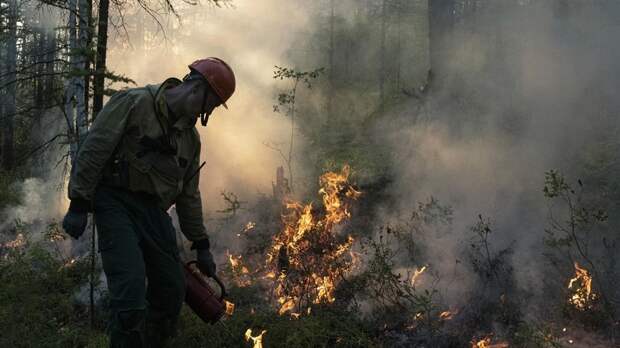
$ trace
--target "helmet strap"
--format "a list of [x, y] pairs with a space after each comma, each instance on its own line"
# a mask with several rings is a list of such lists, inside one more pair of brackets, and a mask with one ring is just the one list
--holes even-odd
[[[204, 87], [203, 101], [201, 109], [202, 110], [206, 109], [205, 108], [208, 97], [209, 90], [209, 86], [206, 80], [204, 80]], [[200, 115], [201, 122], [202, 126], [206, 126], [209, 118], [209, 115], [203, 112]]]
[[205, 113], [201, 113], [200, 116], [202, 126], [207, 126], [207, 123], [209, 119], [209, 115], [208, 115]]

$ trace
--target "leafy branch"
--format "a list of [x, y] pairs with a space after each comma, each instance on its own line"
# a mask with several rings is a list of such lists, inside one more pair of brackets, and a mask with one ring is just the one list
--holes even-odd
[[296, 107], [296, 100], [299, 84], [302, 83], [306, 88], [311, 89], [312, 85], [312, 81], [316, 79], [324, 72], [324, 68], [320, 68], [310, 71], [299, 71], [291, 68], [275, 66], [273, 78], [281, 80], [288, 80], [292, 82], [292, 86], [287, 90], [277, 95], [277, 103], [273, 107], [274, 112], [283, 112], [291, 118], [291, 129], [288, 153], [284, 157], [284, 152], [279, 148], [270, 147], [280, 153], [285, 161], [289, 172], [289, 180], [291, 191], [294, 191], [292, 163], [293, 159], [295, 125]]

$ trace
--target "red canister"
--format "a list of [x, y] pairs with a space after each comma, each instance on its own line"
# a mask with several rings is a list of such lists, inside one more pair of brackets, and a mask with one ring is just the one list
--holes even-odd
[[192, 266], [197, 261], [190, 261], [184, 265], [185, 271], [186, 292], [185, 301], [194, 312], [205, 322], [213, 324], [217, 322], [226, 311], [226, 305], [223, 298], [226, 296], [226, 291], [224, 286], [217, 276], [212, 277], [220, 287], [221, 291], [219, 298], [213, 289], [206, 280], [204, 275], [197, 268]]

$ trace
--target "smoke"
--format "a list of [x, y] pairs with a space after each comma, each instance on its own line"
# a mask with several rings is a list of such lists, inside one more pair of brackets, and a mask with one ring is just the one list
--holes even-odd
[[[457, 25], [447, 39], [453, 47], [434, 85], [421, 108], [418, 100], [410, 102], [410, 107], [383, 117], [391, 121], [378, 124], [374, 135], [389, 146], [394, 166], [394, 181], [389, 194], [398, 202], [396, 211], [382, 213], [386, 221], [408, 215], [418, 202], [431, 195], [454, 209], [454, 223], [449, 236], [436, 236], [425, 245], [429, 255], [436, 255], [432, 262], [438, 273], [448, 276], [453, 272], [455, 261], [462, 259], [472, 237], [471, 227], [479, 214], [491, 218], [490, 244], [495, 251], [510, 247], [515, 249], [510, 260], [518, 286], [536, 295], [543, 296], [541, 285], [547, 271], [542, 242], [547, 221], [546, 203], [542, 192], [545, 171], [558, 168], [566, 174], [571, 183], [584, 173], [582, 160], [589, 145], [604, 141], [617, 130], [618, 122], [613, 116], [620, 108], [610, 92], [618, 87], [608, 72], [618, 71], [620, 65], [609, 58], [618, 56], [619, 49], [602, 45], [618, 35], [618, 28], [610, 22], [608, 14], [596, 6], [584, 7], [584, 11], [559, 16], [551, 3], [515, 4], [506, 8], [494, 8], [490, 14], [481, 13], [477, 20], [478, 32]], [[473, 285], [471, 281], [450, 283], [447, 297], [458, 304]], [[475, 278], [464, 269], [468, 279]], [[491, 34], [483, 29], [495, 29]]]
[[[69, 202], [63, 189], [66, 179], [63, 169], [66, 161], [60, 160], [67, 151], [65, 144], [51, 143], [44, 152], [38, 152], [27, 158], [27, 163], [32, 166], [30, 176], [14, 182], [11, 187], [19, 203], [15, 205], [9, 205], [0, 211], [0, 234], [19, 225], [24, 225], [28, 227], [29, 237], [33, 242], [41, 239], [50, 222], [58, 221], [66, 211]], [[52, 110], [41, 114], [40, 122], [34, 125], [30, 130], [33, 141], [41, 142], [51, 138], [55, 135], [61, 133], [65, 122], [63, 116]]]
[[[541, 280], [545, 277], [542, 239], [546, 221], [546, 204], [542, 192], [545, 170], [559, 168], [574, 180], [584, 172], [580, 162], [590, 144], [612, 138], [618, 128], [617, 113], [620, 109], [619, 86], [615, 78], [620, 71], [620, 48], [610, 45], [620, 34], [620, 28], [614, 22], [620, 11], [620, 6], [611, 2], [572, 4], [567, 12], [556, 7], [555, 2], [485, 2], [473, 21], [455, 24], [446, 37], [444, 59], [434, 66], [436, 79], [430, 82], [428, 94], [410, 97], [417, 87], [425, 84], [429, 49], [426, 1], [415, 1], [413, 12], [390, 18], [385, 33], [392, 41], [397, 35], [403, 46], [377, 53], [381, 7], [373, 2], [345, 1], [337, 2], [335, 26], [341, 30], [334, 53], [336, 80], [355, 87], [333, 92], [338, 116], [355, 123], [373, 124], [367, 114], [376, 108], [378, 91], [367, 86], [379, 80], [380, 57], [388, 57], [386, 90], [405, 106], [378, 116], [370, 131], [349, 138], [370, 138], [388, 150], [392, 181], [386, 192], [395, 209], [389, 212], [380, 206], [377, 224], [410, 215], [412, 208], [431, 195], [455, 210], [451, 232], [431, 236], [426, 243], [434, 271], [446, 276], [454, 273], [456, 262], [462, 263], [478, 214], [492, 219], [491, 247], [496, 251], [510, 246], [515, 250], [510, 259], [518, 286], [542, 294]], [[276, 167], [284, 164], [279, 154], [263, 143], [288, 143], [290, 120], [273, 112], [274, 94], [273, 65], [302, 66], [308, 69], [327, 66], [328, 22], [315, 12], [320, 5], [297, 0], [234, 0], [233, 7], [179, 6], [180, 20], [161, 16], [165, 37], [153, 21], [137, 9], [125, 13], [126, 26], [113, 35], [108, 58], [108, 69], [134, 79], [138, 85], [158, 83], [171, 76], [182, 77], [187, 73], [187, 65], [199, 58], [217, 56], [230, 63], [237, 76], [237, 90], [228, 104], [230, 109], [217, 108], [206, 129], [198, 126], [203, 144], [201, 159], [208, 163], [201, 173], [201, 187], [207, 217], [213, 220], [226, 205], [219, 192], [232, 191], [243, 201], [252, 201], [259, 192], [270, 193]], [[5, 220], [42, 221], [59, 213], [50, 211], [46, 193], [35, 178], [22, 183], [24, 203], [7, 211]], [[464, 278], [447, 289], [448, 298], [457, 304], [475, 283], [467, 268]], [[353, 131], [343, 122], [335, 137], [340, 138]], [[320, 111], [324, 106], [312, 105], [305, 108]], [[313, 102], [324, 103], [327, 99], [315, 96]], [[397, 88], [387, 85], [399, 77]], [[127, 34], [131, 45], [123, 40]]]
[[[260, 192], [270, 192], [277, 166], [284, 165], [278, 153], [267, 147], [265, 143], [287, 143], [290, 126], [288, 119], [273, 112], [274, 96], [272, 73], [274, 65], [289, 65], [286, 53], [299, 31], [305, 28], [307, 12], [302, 1], [259, 1], [234, 1], [233, 7], [216, 8], [208, 6], [179, 7], [181, 26], [171, 25], [165, 28], [168, 41], [160, 34], [143, 44], [144, 38], [154, 34], [145, 32], [156, 29], [150, 18], [141, 17], [147, 29], [129, 35], [133, 48], [111, 47], [109, 63], [110, 70], [129, 76], [139, 85], [162, 82], [167, 77], [175, 76], [181, 78], [188, 72], [187, 65], [197, 59], [214, 56], [224, 59], [235, 71], [237, 84], [235, 93], [228, 103], [229, 109], [219, 108], [212, 115], [206, 128], [198, 127], [202, 142], [202, 159], [207, 163], [200, 175], [201, 187], [205, 208], [210, 214], [227, 206], [220, 196], [221, 191], [233, 192], [243, 201], [247, 201]], [[135, 15], [131, 21], [136, 21], [141, 16]]]
[[60, 205], [56, 204], [51, 210], [49, 203], [53, 201], [59, 202], [58, 191], [46, 189], [47, 186], [45, 180], [38, 178], [28, 178], [23, 181], [16, 184], [15, 192], [16, 190], [20, 197], [20, 204], [18, 205], [9, 207], [2, 212], [3, 221], [0, 225], [1, 232], [17, 223], [32, 225], [35, 224], [46, 225], [50, 220], [54, 219], [60, 215]]

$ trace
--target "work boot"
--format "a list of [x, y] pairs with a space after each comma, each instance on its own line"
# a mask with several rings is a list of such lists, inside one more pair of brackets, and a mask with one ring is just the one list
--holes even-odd
[[173, 336], [174, 337], [176, 333], [176, 321], [171, 320], [170, 318], [162, 314], [149, 312], [146, 324], [146, 339], [149, 348], [164, 348]]
[[124, 311], [120, 311], [114, 316], [116, 317], [111, 324], [110, 333], [110, 348], [146, 348], [145, 339], [145, 310], [126, 310]]

